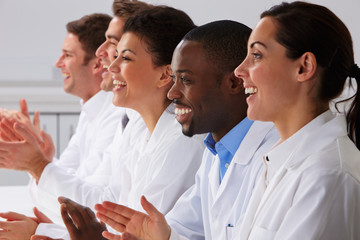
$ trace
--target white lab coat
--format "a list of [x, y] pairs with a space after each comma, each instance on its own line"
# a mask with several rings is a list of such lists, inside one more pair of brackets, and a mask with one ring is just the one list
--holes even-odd
[[269, 175], [264, 174], [255, 189], [243, 222], [240, 233], [235, 239], [277, 239], [281, 240], [286, 239], [298, 240], [308, 239], [325, 240], [360, 239], [360, 152], [347, 136], [346, 121], [344, 116], [335, 116], [328, 110], [313, 120], [288, 139], [269, 152], [267, 156], [269, 160], [266, 165]]
[[239, 229], [241, 219], [246, 209], [262, 165], [262, 157], [279, 138], [277, 131], [272, 123], [259, 122], [255, 121], [250, 128], [235, 154], [231, 163], [220, 185], [219, 182], [219, 158], [210, 153], [208, 149], [205, 150], [201, 167], [196, 175], [196, 179], [195, 183], [187, 192], [183, 194], [169, 214], [165, 217], [172, 228], [170, 239], [205, 239], [209, 240], [214, 239], [231, 239], [233, 232]]
[[60, 212], [60, 206], [56, 198], [64, 193], [75, 191], [73, 194], [79, 194], [79, 189], [70, 188], [71, 184], [76, 184], [80, 181], [87, 182], [97, 186], [102, 187], [109, 183], [110, 176], [109, 172], [110, 168], [99, 168], [102, 162], [104, 153], [106, 149], [112, 142], [117, 128], [121, 121], [122, 117], [125, 113], [125, 109], [116, 107], [112, 103], [112, 99], [113, 93], [108, 93], [101, 90], [83, 105], [76, 131], [72, 137], [67, 147], [61, 155], [59, 159], [54, 159], [52, 163], [48, 164], [45, 168], [38, 183], [31, 179], [29, 184], [30, 194], [36, 206], [54, 221], [58, 223], [62, 223]]
[[[140, 204], [140, 199], [141, 195], [145, 195], [152, 204], [165, 214], [171, 209], [177, 200], [194, 182], [194, 177], [200, 165], [202, 156], [204, 149], [203, 141], [204, 135], [202, 135], [190, 138], [183, 135], [180, 124], [175, 120], [175, 115], [170, 113], [169, 110], [165, 110], [151, 135], [147, 129], [137, 135], [136, 142], [121, 168], [115, 168], [112, 176], [111, 183], [103, 192], [115, 191], [120, 193], [113, 201], [130, 207], [140, 211], [144, 211]], [[50, 236], [54, 238], [70, 239], [65, 229], [58, 225], [52, 224], [43, 224], [37, 229], [36, 234]], [[101, 202], [101, 196], [95, 196], [95, 201]]]

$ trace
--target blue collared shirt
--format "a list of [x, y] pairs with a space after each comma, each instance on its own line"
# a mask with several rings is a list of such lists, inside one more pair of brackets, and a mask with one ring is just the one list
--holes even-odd
[[206, 146], [213, 155], [218, 155], [220, 162], [220, 183], [225, 174], [227, 169], [231, 162], [236, 152], [252, 124], [254, 122], [246, 117], [239, 123], [233, 128], [222, 138], [216, 143], [213, 138], [211, 133], [208, 134], [204, 141]]

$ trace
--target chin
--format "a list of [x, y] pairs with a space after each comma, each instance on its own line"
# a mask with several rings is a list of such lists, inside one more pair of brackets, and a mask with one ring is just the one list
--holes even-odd
[[185, 129], [182, 129], [182, 133], [186, 136], [191, 137], [195, 134], [193, 132]]

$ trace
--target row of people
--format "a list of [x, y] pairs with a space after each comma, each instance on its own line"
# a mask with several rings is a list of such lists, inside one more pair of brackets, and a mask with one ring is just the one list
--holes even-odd
[[[132, 109], [138, 113], [122, 109], [122, 116], [127, 115], [130, 120], [123, 131], [115, 137], [122, 136], [112, 145], [115, 150], [108, 153], [107, 162], [100, 159], [98, 165], [109, 170], [102, 186], [63, 170], [62, 174], [48, 173], [54, 180], [46, 191], [52, 200], [61, 195], [61, 214], [70, 236], [50, 235], [55, 231], [35, 232], [55, 238], [88, 239], [101, 239], [101, 233], [109, 239], [358, 239], [360, 234], [355, 225], [360, 221], [360, 167], [356, 161], [360, 160], [359, 143], [359, 92], [357, 88], [350, 108], [346, 115], [334, 115], [329, 109], [329, 103], [342, 92], [347, 77], [360, 81], [360, 71], [354, 61], [351, 37], [345, 25], [328, 8], [304, 2], [282, 3], [264, 12], [253, 31], [243, 24], [228, 20], [218, 21], [196, 27], [184, 12], [166, 6], [154, 6], [125, 0], [115, 0], [113, 4], [127, 3], [126, 7], [144, 4], [144, 9], [137, 8], [126, 21], [115, 15], [106, 32], [106, 42], [96, 51], [103, 67], [109, 67], [103, 74], [103, 85], [113, 89], [113, 104]], [[27, 171], [33, 176], [32, 185], [40, 189], [43, 175], [51, 165], [49, 137], [32, 125], [25, 110], [13, 118], [5, 114], [1, 122], [3, 140], [0, 144], [2, 166]], [[22, 221], [2, 222], [0, 227], [6, 230], [2, 236], [15, 240], [16, 227], [33, 226], [43, 221], [52, 230], [55, 225], [36, 211], [37, 219], [21, 216]], [[107, 224], [108, 229], [98, 222], [92, 210], [96, 202], [97, 217]], [[14, 212], [0, 215], [10, 220], [17, 220]], [[208, 133], [204, 141], [206, 148], [196, 139], [203, 138], [203, 133]], [[29, 231], [20, 239], [28, 239], [35, 231]], [[48, 163], [39, 172], [36, 168], [44, 162]], [[31, 239], [48, 239], [43, 236], [35, 235]], [[17, 148], [29, 149], [26, 155], [21, 151]], [[178, 126], [171, 112], [175, 112]], [[40, 199], [46, 205], [45, 196]]]

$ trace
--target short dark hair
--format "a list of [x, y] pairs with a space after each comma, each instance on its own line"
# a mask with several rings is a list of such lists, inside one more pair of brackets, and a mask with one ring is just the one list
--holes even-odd
[[203, 25], [191, 30], [184, 36], [183, 40], [193, 41], [201, 43], [208, 61], [218, 70], [219, 77], [221, 77], [227, 73], [233, 72], [238, 65], [244, 60], [247, 54], [247, 42], [252, 30], [247, 26], [238, 22], [229, 20], [219, 20], [221, 21], [216, 21]]
[[113, 12], [114, 16], [121, 18], [126, 20], [127, 19], [132, 16], [136, 13], [150, 8], [153, 6], [149, 4], [141, 1], [133, 0], [114, 0], [112, 7]]
[[105, 33], [112, 18], [108, 14], [93, 13], [95, 14], [86, 15], [79, 19], [69, 22], [66, 26], [67, 31], [77, 36], [81, 44], [83, 49], [87, 53], [84, 60], [84, 64], [87, 64], [91, 59], [95, 57], [95, 53], [97, 49], [105, 40]]
[[145, 10], [140, 12], [134, 16], [130, 17], [126, 22], [123, 29], [123, 33], [130, 32], [135, 34], [147, 44], [147, 50], [151, 53], [153, 62], [155, 66], [163, 66], [171, 63], [173, 51], [174, 51], [177, 45], [188, 31], [196, 27], [190, 17], [183, 11], [167, 6], [155, 6], [151, 9]]
[[[300, 1], [289, 3], [284, 2], [269, 9], [261, 14], [261, 18], [266, 17], [270, 17], [275, 20], [275, 24], [277, 28], [276, 39], [279, 43], [285, 47], [287, 56], [291, 59], [297, 59], [306, 52], [310, 52], [314, 54], [318, 65], [320, 69], [320, 79], [318, 93], [318, 100], [328, 102], [341, 94], [348, 76], [352, 75], [351, 71], [354, 67], [354, 56], [352, 39], [349, 31], [343, 22], [332, 12], [327, 7]], [[355, 78], [357, 82], [357, 89], [350, 110], [347, 114], [348, 125], [350, 138], [357, 143], [357, 147], [360, 149], [360, 78], [359, 73]]]

